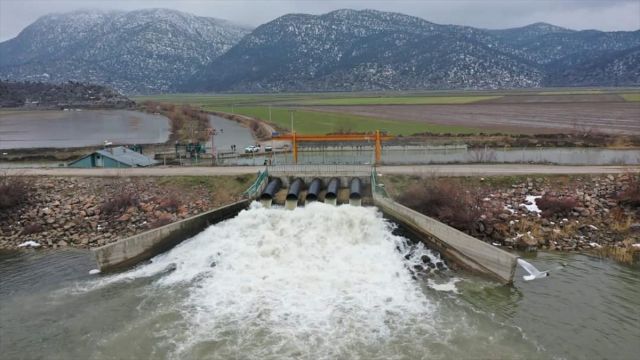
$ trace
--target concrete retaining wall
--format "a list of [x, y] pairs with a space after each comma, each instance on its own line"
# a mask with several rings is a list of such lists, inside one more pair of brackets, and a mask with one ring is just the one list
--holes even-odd
[[136, 264], [168, 250], [183, 241], [199, 233], [210, 225], [235, 216], [243, 209], [247, 208], [251, 200], [247, 199], [216, 209], [170, 224], [97, 248], [92, 251], [101, 271], [107, 271], [125, 268]]
[[390, 199], [374, 192], [373, 195], [374, 203], [385, 215], [404, 225], [442, 253], [446, 259], [470, 271], [488, 275], [503, 283], [512, 283], [515, 272], [517, 256], [472, 237], [458, 230], [397, 203]]

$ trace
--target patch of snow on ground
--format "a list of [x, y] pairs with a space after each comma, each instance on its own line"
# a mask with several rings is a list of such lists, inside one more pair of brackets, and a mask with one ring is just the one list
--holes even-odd
[[[521, 206], [525, 206], [529, 212], [541, 213], [539, 212], [541, 212], [536, 203], [536, 199], [541, 198], [541, 196], [528, 195], [525, 199], [525, 203], [521, 204]], [[531, 203], [531, 205], [527, 205], [527, 203]]]
[[26, 247], [30, 247], [37, 248], [41, 246], [40, 244], [34, 241], [27, 241], [18, 245], [19, 248]]

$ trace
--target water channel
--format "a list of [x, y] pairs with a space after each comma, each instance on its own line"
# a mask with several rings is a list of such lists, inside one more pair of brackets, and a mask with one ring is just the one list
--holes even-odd
[[374, 208], [314, 204], [291, 211], [276, 208], [266, 209], [256, 204], [234, 218], [212, 226], [172, 250], [130, 270], [109, 275], [89, 275], [87, 271], [95, 266], [87, 252], [78, 250], [50, 252], [27, 251], [0, 254], [0, 347], [5, 358], [88, 359], [158, 358], [181, 359], [331, 359], [335, 358], [386, 359], [458, 359], [462, 358], [571, 359], [604, 358], [635, 359], [640, 350], [640, 269], [577, 254], [539, 254], [527, 260], [542, 269], [555, 268], [561, 261], [567, 265], [544, 279], [523, 283], [520, 269], [512, 288], [450, 270], [432, 271], [429, 275], [413, 274], [408, 270], [421, 263], [423, 255], [437, 261], [438, 255], [408, 240]]

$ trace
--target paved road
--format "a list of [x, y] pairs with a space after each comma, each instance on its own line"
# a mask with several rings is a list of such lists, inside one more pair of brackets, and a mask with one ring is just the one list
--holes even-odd
[[[488, 176], [538, 174], [601, 174], [631, 172], [640, 172], [640, 166], [560, 166], [538, 165], [416, 165], [414, 166], [383, 166], [378, 168], [379, 173], [386, 174], [434, 175], [443, 176]], [[90, 169], [56, 168], [10, 169], [0, 169], [0, 175], [49, 176], [214, 176], [252, 174], [262, 170], [263, 166], [233, 166], [231, 167], [164, 167], [121, 169]]]

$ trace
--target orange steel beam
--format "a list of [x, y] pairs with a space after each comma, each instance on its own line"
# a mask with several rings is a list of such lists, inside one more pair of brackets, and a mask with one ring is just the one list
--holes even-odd
[[376, 143], [374, 148], [376, 164], [380, 164], [382, 148], [381, 141], [393, 139], [395, 137], [388, 135], [382, 135], [378, 129], [374, 134], [343, 134], [321, 135], [315, 135], [311, 134], [305, 135], [299, 135], [294, 132], [290, 134], [277, 135], [272, 137], [273, 140], [288, 140], [292, 142], [292, 150], [294, 163], [297, 163], [298, 157], [298, 151], [297, 144], [301, 141], [327, 142], [334, 141], [370, 141], [372, 140]]

